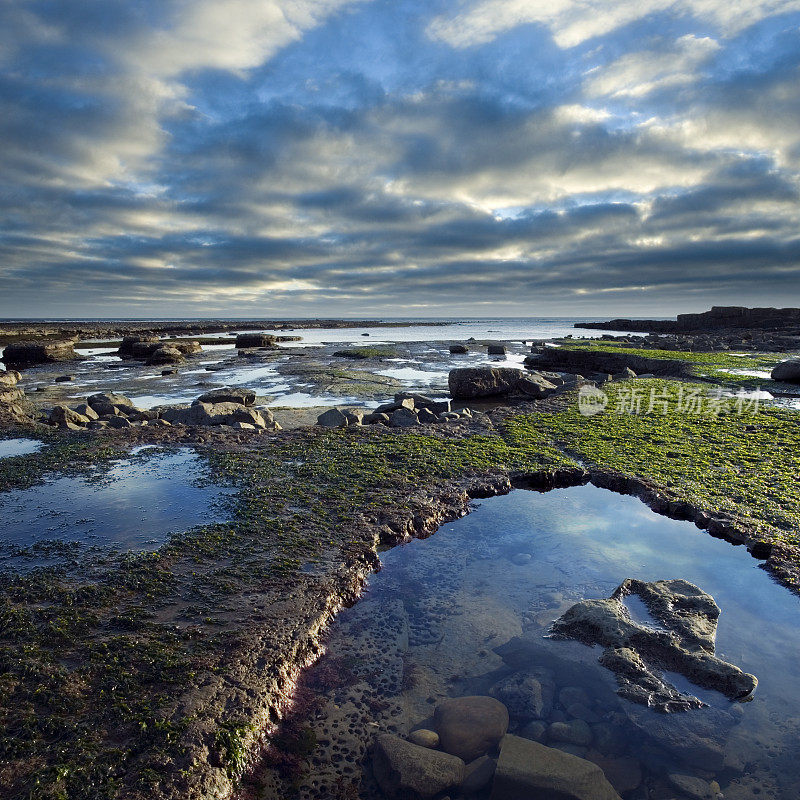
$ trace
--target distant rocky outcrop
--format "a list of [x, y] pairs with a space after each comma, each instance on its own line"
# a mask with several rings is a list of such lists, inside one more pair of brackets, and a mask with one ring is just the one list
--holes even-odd
[[707, 312], [676, 315], [676, 320], [613, 319], [606, 322], [582, 322], [574, 324], [576, 328], [583, 328], [628, 331], [651, 331], [671, 333], [690, 332], [698, 332], [714, 329], [750, 328], [775, 329], [800, 328], [800, 308], [752, 308], [736, 306], [714, 306]]
[[243, 333], [236, 336], [235, 347], [241, 349], [246, 349], [267, 347], [271, 348], [276, 347], [277, 338], [273, 335], [258, 333]]
[[[670, 685], [660, 673], [665, 670], [683, 675], [698, 686], [719, 691], [731, 700], [741, 700], [751, 695], [758, 683], [757, 678], [715, 656], [715, 638], [720, 610], [710, 595], [685, 580], [669, 580], [650, 582], [627, 579], [606, 599], [584, 600], [571, 607], [552, 626], [552, 637], [574, 639], [589, 645], [599, 645], [605, 648], [599, 662], [615, 673], [620, 687], [618, 693], [627, 699], [663, 712], [682, 711], [706, 705], [701, 700]], [[652, 617], [652, 624], [634, 621], [625, 605], [625, 598], [633, 594], [642, 601]]]
[[9, 343], [5, 348], [2, 359], [8, 368], [23, 368], [48, 363], [76, 360], [82, 358], [74, 352], [74, 342], [70, 340], [59, 340], [60, 341], [24, 342]]
[[195, 340], [172, 341], [153, 336], [125, 336], [118, 350], [118, 355], [124, 359], [132, 359], [145, 361], [149, 365], [168, 365], [182, 362], [185, 356], [202, 351], [201, 344]]

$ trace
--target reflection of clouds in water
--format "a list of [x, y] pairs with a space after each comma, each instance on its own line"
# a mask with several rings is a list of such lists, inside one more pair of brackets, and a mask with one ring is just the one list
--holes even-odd
[[44, 446], [44, 443], [36, 440], [23, 438], [0, 440], [0, 458], [5, 458], [29, 454], [40, 451]]
[[207, 475], [205, 462], [193, 452], [187, 450], [143, 459], [118, 461], [107, 473], [93, 480], [73, 476], [56, 478], [43, 485], [23, 490], [14, 490], [0, 494], [0, 514], [10, 522], [2, 530], [2, 543], [26, 547], [38, 541], [50, 539], [135, 549], [152, 549], [165, 541], [172, 534], [224, 518], [214, 503], [230, 492], [219, 487], [197, 485]]

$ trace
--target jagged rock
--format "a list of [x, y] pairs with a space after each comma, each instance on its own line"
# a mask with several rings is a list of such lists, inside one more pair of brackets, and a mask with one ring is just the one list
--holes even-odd
[[365, 414], [364, 409], [344, 409], [343, 412], [348, 422], [349, 427], [362, 425]]
[[541, 375], [537, 373], [530, 373], [518, 382], [516, 388], [518, 392], [533, 397], [544, 397], [553, 392], [557, 387], [552, 383]]
[[276, 337], [272, 335], [256, 333], [243, 333], [236, 336], [235, 345], [236, 348], [246, 349], [267, 347], [271, 348], [276, 346]]
[[[620, 696], [662, 711], [675, 711], [701, 707], [705, 704], [694, 696], [680, 692], [660, 676], [660, 670], [678, 672], [699, 686], [719, 691], [730, 699], [744, 699], [756, 689], [757, 678], [714, 656], [717, 623], [720, 612], [712, 597], [688, 582], [681, 580], [645, 582], [627, 578], [608, 599], [583, 601], [573, 606], [553, 624], [552, 633], [555, 638], [571, 638], [590, 645], [599, 644], [606, 648], [599, 661], [617, 675]], [[631, 593], [640, 598], [662, 629], [633, 622], [622, 600]]]
[[100, 416], [117, 416], [120, 414], [131, 414], [139, 411], [128, 397], [114, 393], [107, 392], [105, 393], [97, 393], [88, 397], [87, 402], [90, 407]]
[[507, 734], [503, 738], [493, 784], [491, 800], [586, 800], [620, 800], [619, 796], [603, 774], [602, 770], [592, 762], [530, 740]]
[[508, 728], [509, 718], [508, 709], [496, 699], [488, 696], [464, 696], [443, 701], [436, 707], [434, 715], [434, 726], [440, 738], [441, 748], [446, 752], [468, 761], [472, 761], [496, 748]]
[[73, 340], [63, 340], [61, 341], [33, 342], [20, 342], [9, 344], [5, 347], [2, 358], [3, 362], [10, 367], [24, 367], [39, 364], [75, 360], [82, 358], [75, 353]]
[[154, 350], [147, 359], [146, 364], [153, 366], [158, 366], [162, 365], [180, 363], [184, 361], [184, 355], [178, 348], [170, 345], [163, 345]]
[[51, 411], [48, 419], [51, 424], [64, 428], [71, 426], [85, 427], [89, 423], [89, 418], [80, 414], [64, 405], [57, 405]]
[[84, 404], [80, 404], [74, 408], [74, 411], [90, 420], [97, 420], [100, 416], [93, 407], [85, 403]]
[[367, 424], [380, 424], [389, 425], [389, 416], [385, 413], [374, 412], [367, 415], [363, 418], [363, 422]]
[[782, 381], [792, 383], [800, 383], [800, 359], [796, 358], [783, 361], [777, 364], [771, 371], [771, 379], [778, 381]]
[[382, 404], [375, 409], [373, 413], [380, 414], [390, 414], [397, 410], [404, 408], [411, 410], [415, 410], [415, 399], [411, 396], [402, 396], [390, 402]]
[[392, 734], [383, 734], [376, 737], [373, 765], [373, 771], [378, 784], [387, 796], [399, 800], [426, 800], [449, 789], [458, 787], [463, 779], [465, 766], [463, 760], [452, 755], [416, 745]]
[[128, 419], [124, 417], [119, 416], [117, 417], [113, 417], [103, 420], [107, 422], [108, 427], [119, 429], [127, 428], [132, 427], [131, 423]]
[[418, 420], [420, 424], [432, 424], [438, 422], [438, 415], [426, 407], [422, 407], [419, 411], [417, 415]]
[[208, 391], [199, 397], [193, 402], [214, 403], [237, 403], [246, 406], [252, 406], [255, 402], [256, 394], [254, 390], [238, 387], [229, 388], [225, 387]]

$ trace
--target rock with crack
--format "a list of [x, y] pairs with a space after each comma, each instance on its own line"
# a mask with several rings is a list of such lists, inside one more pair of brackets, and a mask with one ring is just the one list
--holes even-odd
[[[718, 691], [733, 701], [749, 697], [758, 685], [756, 677], [715, 656], [715, 637], [720, 610], [710, 595], [683, 579], [649, 582], [627, 579], [607, 599], [585, 600], [573, 606], [552, 625], [552, 638], [574, 639], [589, 645], [599, 644], [605, 648], [599, 662], [615, 673], [619, 686], [618, 693], [625, 698], [663, 712], [682, 711], [706, 705], [695, 696], [680, 692], [662, 677], [662, 670], [681, 674], [698, 686]], [[624, 603], [624, 597], [634, 594], [643, 602], [656, 624], [652, 626], [633, 621]]]

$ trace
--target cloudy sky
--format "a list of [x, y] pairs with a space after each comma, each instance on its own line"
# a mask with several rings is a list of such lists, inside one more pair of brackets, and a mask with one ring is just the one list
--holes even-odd
[[0, 316], [360, 316], [669, 315], [719, 304], [800, 305], [800, 0], [0, 0]]

